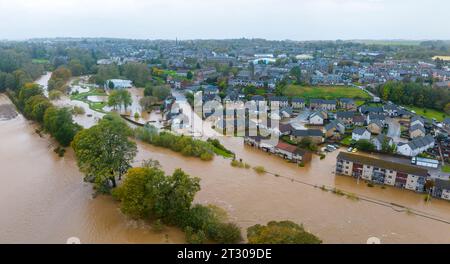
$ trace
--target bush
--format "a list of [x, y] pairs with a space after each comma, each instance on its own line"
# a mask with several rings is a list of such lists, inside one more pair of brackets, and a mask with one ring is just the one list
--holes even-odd
[[57, 90], [53, 90], [49, 92], [49, 99], [52, 100], [59, 100], [63, 95], [63, 93], [61, 91]]
[[222, 244], [236, 244], [242, 241], [242, 236], [240, 228], [234, 223], [216, 223], [216, 224], [210, 227], [209, 234], [210, 238], [216, 242]]
[[72, 114], [75, 115], [84, 115], [85, 113], [85, 111], [83, 107], [78, 106], [74, 106], [72, 110]]
[[208, 152], [204, 152], [206, 153], [202, 153], [200, 156], [200, 159], [204, 161], [209, 161], [213, 160], [214, 157], [213, 154], [212, 154]]
[[227, 155], [223, 155], [229, 157], [234, 157], [235, 155], [236, 154], [227, 149], [222, 145], [218, 139], [211, 139], [211, 138], [206, 141], [209, 143], [210, 143], [216, 148]]
[[225, 211], [215, 206], [211, 206], [195, 205], [190, 211], [184, 221], [185, 228], [187, 235], [197, 238], [200, 232], [200, 235], [205, 234], [207, 239], [222, 244], [234, 244], [242, 241], [242, 237], [240, 229], [236, 224], [226, 222], [227, 215]]
[[262, 166], [256, 166], [258, 167], [254, 167], [254, 171], [259, 174], [263, 174], [267, 173], [266, 169]]
[[186, 242], [190, 244], [203, 244], [205, 243], [207, 239], [206, 235], [203, 230], [198, 230], [200, 231], [196, 232], [190, 227], [185, 228], [185, 232]]
[[248, 228], [247, 237], [250, 244], [321, 244], [322, 242], [319, 238], [312, 234], [304, 230], [304, 227], [290, 221], [283, 221], [281, 222], [269, 222], [266, 226], [258, 225]]
[[342, 191], [336, 188], [334, 188], [333, 191], [333, 193], [338, 195], [341, 196], [345, 195], [346, 194]]
[[244, 161], [232, 160], [230, 165], [233, 167], [240, 168], [250, 169], [252, 167], [248, 164], [243, 162]]
[[63, 148], [59, 146], [58, 147], [54, 149], [54, 152], [58, 154], [59, 157], [64, 157], [66, 150]]
[[360, 140], [356, 142], [355, 147], [360, 150], [362, 151], [371, 152], [375, 150], [375, 145], [368, 140]]
[[164, 225], [160, 219], [156, 220], [152, 225], [152, 230], [156, 232], [162, 232], [164, 228]]
[[318, 147], [317, 144], [314, 143], [311, 138], [304, 138], [299, 142], [298, 147], [302, 149], [306, 149], [313, 152], [317, 151]]
[[347, 194], [347, 198], [351, 200], [358, 201], [359, 199], [359, 198], [357, 195], [353, 194]]

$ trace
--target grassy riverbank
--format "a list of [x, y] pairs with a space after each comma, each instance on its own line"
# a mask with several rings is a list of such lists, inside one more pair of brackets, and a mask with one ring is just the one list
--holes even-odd
[[88, 101], [88, 97], [93, 96], [107, 96], [107, 95], [104, 91], [97, 89], [91, 89], [89, 92], [83, 93], [74, 94], [70, 96], [70, 100], [75, 101], [80, 101], [85, 103], [88, 104], [90, 109], [101, 113], [105, 113], [107, 112], [102, 109], [108, 104], [105, 102], [93, 102], [89, 100]]

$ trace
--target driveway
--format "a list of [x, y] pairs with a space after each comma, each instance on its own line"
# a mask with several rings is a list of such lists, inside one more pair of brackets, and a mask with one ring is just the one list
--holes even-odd
[[405, 143], [408, 141], [405, 139], [401, 138], [401, 126], [398, 120], [391, 118], [387, 118], [386, 121], [389, 127], [387, 134], [387, 136], [391, 137], [394, 141], [396, 143], [402, 142]]
[[305, 125], [308, 124], [308, 118], [311, 113], [311, 111], [307, 109], [306, 109], [302, 111], [301, 111], [298, 116], [292, 119], [291, 119], [290, 123], [294, 128], [299, 129], [306, 129]]
[[211, 137], [217, 137], [222, 136], [218, 132], [212, 129], [213, 124], [207, 121], [205, 121], [193, 111], [185, 96], [182, 92], [176, 90], [172, 90], [172, 95], [175, 99], [176, 103], [182, 111], [185, 120], [183, 120], [185, 123], [185, 129], [182, 129], [182, 131], [177, 131], [178, 133], [191, 135], [191, 136], [208, 138]]

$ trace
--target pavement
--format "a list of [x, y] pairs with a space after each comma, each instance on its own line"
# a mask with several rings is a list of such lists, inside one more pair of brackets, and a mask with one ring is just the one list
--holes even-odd
[[401, 126], [398, 120], [391, 118], [387, 118], [386, 121], [389, 127], [387, 134], [387, 136], [391, 137], [394, 141], [396, 143], [402, 142], [403, 143], [407, 143], [408, 141], [408, 140], [401, 138]]
[[172, 89], [172, 94], [175, 99], [176, 103], [182, 111], [184, 118], [183, 120], [184, 124], [184, 128], [179, 131], [183, 134], [188, 134], [192, 136], [209, 138], [210, 137], [217, 137], [222, 136], [218, 132], [211, 128], [214, 125], [209, 122], [205, 121], [194, 112], [191, 106], [188, 102], [184, 94], [181, 92]]

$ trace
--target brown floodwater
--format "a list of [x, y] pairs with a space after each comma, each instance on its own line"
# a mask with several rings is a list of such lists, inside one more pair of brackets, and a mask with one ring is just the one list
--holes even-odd
[[[430, 203], [425, 203], [422, 195], [392, 188], [370, 188], [363, 183], [358, 184], [353, 179], [333, 175], [337, 152], [331, 153], [323, 161], [316, 157], [304, 168], [300, 168], [279, 158], [243, 145], [242, 138], [222, 138], [223, 145], [236, 152], [237, 156], [253, 166], [263, 165], [267, 171], [283, 176], [277, 178], [271, 174], [259, 175], [252, 170], [234, 168], [230, 166], [230, 161], [219, 157], [210, 162], [203, 162], [194, 158], [187, 158], [169, 150], [138, 143], [139, 152], [136, 161], [137, 165], [149, 158], [159, 160], [166, 172], [170, 173], [179, 167], [194, 176], [200, 177], [202, 189], [196, 197], [196, 202], [204, 204], [215, 204], [227, 210], [231, 219], [240, 225], [245, 233], [246, 228], [255, 224], [263, 224], [273, 220], [290, 220], [304, 224], [306, 229], [317, 235], [327, 243], [365, 243], [369, 237], [379, 237], [383, 243], [450, 243], [450, 224], [432, 218], [450, 220], [450, 202], [433, 199]], [[2, 182], [0, 186], [0, 243], [64, 243], [68, 237], [79, 237], [84, 243], [181, 243], [184, 237], [178, 229], [168, 228], [162, 233], [154, 233], [147, 223], [132, 221], [121, 214], [115, 202], [110, 197], [100, 197], [93, 199], [91, 186], [83, 182], [75, 162], [73, 153], [69, 150], [64, 158], [59, 158], [53, 153], [51, 140], [36, 135], [34, 126], [20, 116], [14, 119], [0, 122], [0, 175]], [[334, 187], [373, 199], [357, 201], [315, 188], [311, 185]], [[411, 208], [409, 213], [396, 207], [386, 206], [390, 201]], [[417, 215], [413, 212], [419, 212], [427, 217]]]
[[[218, 158], [211, 162], [203, 162], [193, 158], [186, 158], [167, 150], [147, 145], [139, 145], [138, 159], [142, 160], [150, 158], [159, 160], [168, 173], [177, 168], [183, 168], [187, 173], [200, 177], [202, 181], [202, 189], [196, 198], [196, 202], [207, 204], [211, 203], [225, 208], [230, 213], [230, 218], [238, 223], [244, 230], [250, 226], [276, 220], [290, 220], [304, 224], [305, 228], [322, 238], [325, 243], [366, 243], [369, 237], [379, 237], [383, 243], [450, 243], [450, 224], [411, 214], [416, 211], [441, 219], [450, 220], [450, 202], [433, 200], [429, 203], [425, 203], [422, 195], [407, 191], [391, 188], [383, 189], [379, 187], [371, 188], [362, 183], [358, 185], [353, 179], [340, 176], [336, 177], [333, 173], [337, 152], [331, 154], [324, 160], [315, 157], [310, 165], [300, 168], [279, 158], [243, 145], [242, 139], [234, 138], [222, 138], [224, 145], [235, 151], [238, 157], [254, 166], [263, 165], [267, 171], [283, 176], [278, 178], [270, 174], [260, 175], [251, 170], [232, 168], [229, 160]], [[325, 185], [381, 201], [381, 204], [361, 200], [357, 201], [323, 191], [307, 184], [320, 186]], [[412, 209], [408, 212], [383, 205], [383, 201], [392, 202]]]
[[[184, 235], [180, 230], [172, 228], [166, 228], [162, 233], [153, 232], [150, 225], [142, 221], [134, 221], [127, 218], [119, 211], [117, 203], [110, 197], [102, 197], [92, 198], [93, 191], [91, 186], [83, 182], [83, 176], [78, 170], [73, 153], [69, 148], [64, 158], [60, 158], [54, 153], [51, 140], [39, 137], [35, 132], [35, 126], [20, 116], [6, 121], [0, 121], [0, 179], [2, 183], [0, 187], [0, 243], [65, 243], [69, 237], [78, 237], [82, 243], [184, 243]], [[8, 101], [5, 96], [0, 95], [0, 103]]]

